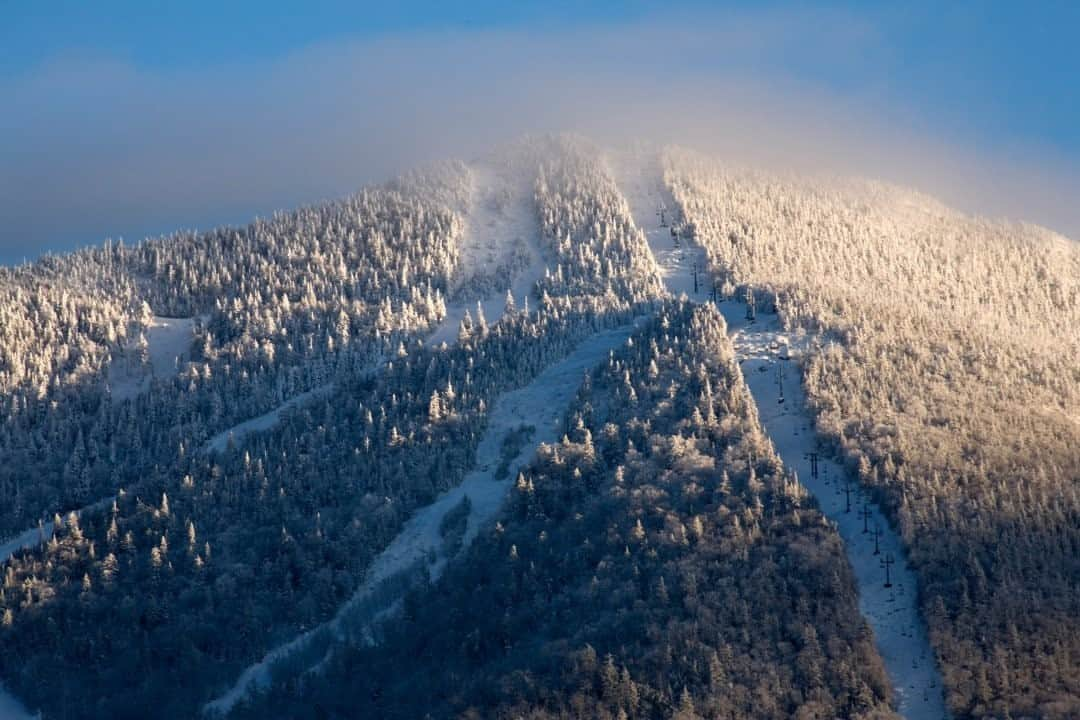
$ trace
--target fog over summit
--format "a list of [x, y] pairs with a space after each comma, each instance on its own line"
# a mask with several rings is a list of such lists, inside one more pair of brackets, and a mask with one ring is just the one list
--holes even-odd
[[[7, 262], [122, 236], [128, 242], [174, 230], [243, 222], [258, 214], [348, 194], [363, 185], [442, 158], [468, 158], [493, 144], [529, 133], [577, 131], [602, 139], [621, 138], [680, 143], [767, 168], [855, 174], [913, 186], [970, 212], [1040, 223], [1073, 237], [1080, 236], [1080, 219], [1071, 200], [1080, 188], [1075, 161], [1032, 140], [996, 138], [985, 119], [992, 97], [976, 85], [901, 57], [898, 30], [912, 24], [882, 15], [806, 8], [798, 10], [678, 11], [616, 23], [412, 32], [328, 39], [277, 55], [197, 64], [158, 66], [78, 49], [0, 80], [8, 104], [1, 122], [0, 254]], [[924, 78], [926, 86], [913, 88], [910, 76]]]

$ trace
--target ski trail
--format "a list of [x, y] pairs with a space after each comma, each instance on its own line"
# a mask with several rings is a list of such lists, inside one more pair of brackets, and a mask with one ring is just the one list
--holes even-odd
[[[745, 379], [758, 408], [760, 420], [787, 469], [798, 471], [799, 479], [817, 499], [820, 509], [834, 524], [844, 542], [845, 550], [858, 584], [860, 610], [874, 630], [876, 644], [892, 682], [898, 714], [910, 720], [937, 720], [948, 717], [939, 670], [918, 605], [917, 581], [899, 537], [884, 514], [840, 463], [823, 457], [817, 459], [818, 475], [812, 473], [810, 454], [819, 452], [812, 414], [807, 404], [798, 364], [808, 348], [807, 337], [783, 330], [775, 314], [760, 315], [752, 322], [746, 319], [746, 305], [739, 302], [722, 302], [719, 306], [725, 317]], [[889, 558], [895, 562], [888, 568], [891, 587], [886, 587], [886, 570], [881, 562]], [[881, 531], [875, 549], [874, 530]]]
[[[52, 538], [55, 530], [54, 521], [42, 522], [39, 527], [30, 528], [0, 544], [0, 564], [4, 563], [14, 554], [20, 550], [27, 548], [32, 548], [47, 542]], [[77, 517], [81, 517], [87, 513], [92, 513], [110, 506], [115, 499], [115, 496], [109, 496], [74, 511]], [[61, 520], [61, 525], [65, 522], [67, 514]]]
[[617, 185], [629, 205], [634, 224], [645, 236], [649, 247], [660, 270], [661, 278], [670, 294], [677, 297], [684, 294], [693, 301], [707, 299], [711, 290], [705, 273], [706, 255], [701, 248], [682, 237], [676, 237], [672, 232], [680, 229], [677, 207], [662, 182], [662, 173], [657, 156], [628, 152], [609, 156], [608, 163]]
[[249, 434], [265, 431], [277, 424], [283, 413], [302, 404], [325, 397], [331, 393], [334, 387], [333, 383], [327, 384], [294, 396], [268, 412], [241, 422], [213, 436], [205, 445], [204, 452], [223, 452], [228, 446], [230, 439], [237, 445]]
[[0, 684], [0, 720], [34, 720], [41, 715], [31, 715], [21, 703], [7, 692], [2, 684]]
[[[762, 314], [752, 321], [747, 319], [747, 305], [740, 302], [719, 302], [744, 378], [758, 409], [760, 421], [786, 467], [798, 473], [800, 481], [815, 496], [822, 512], [833, 522], [839, 533], [858, 585], [860, 611], [873, 629], [877, 646], [893, 686], [897, 712], [908, 720], [940, 720], [948, 717], [939, 670], [918, 605], [917, 582], [900, 539], [879, 507], [865, 496], [857, 481], [850, 482], [850, 511], [844, 480], [851, 480], [843, 466], [832, 460], [819, 457], [817, 476], [810, 471], [810, 454], [819, 451], [812, 413], [808, 408], [798, 363], [808, 348], [808, 336], [783, 330], [775, 314]], [[698, 294], [693, 294], [692, 262], [705, 268], [705, 255], [701, 247], [674, 248], [669, 229], [660, 228], [657, 210], [662, 203], [674, 211], [675, 203], [662, 184], [660, 166], [654, 159], [628, 154], [615, 156], [612, 163], [619, 185], [630, 205], [635, 224], [642, 228], [661, 267], [667, 287], [674, 295], [684, 292], [694, 300], [708, 300], [708, 291], [700, 281]], [[889, 568], [891, 587], [885, 587], [885, 569], [881, 560], [892, 558]], [[876, 554], [872, 532], [879, 529]]]
[[[494, 161], [471, 164], [473, 186], [468, 207], [464, 209], [466, 227], [461, 240], [461, 276], [455, 284], [454, 294], [466, 294], [471, 282], [487, 279], [500, 284], [493, 289], [469, 300], [463, 299], [447, 302], [447, 315], [426, 342], [430, 345], [455, 342], [461, 321], [467, 310], [476, 321], [478, 305], [482, 308], [485, 319], [491, 325], [504, 315], [506, 291], [510, 290], [519, 306], [530, 298], [545, 269], [545, 257], [538, 240], [539, 227], [535, 214], [531, 178], [499, 166]], [[505, 278], [496, 277], [510, 262], [514, 270]], [[512, 264], [515, 252], [520, 255], [520, 263]]]
[[[592, 335], [581, 342], [568, 356], [546, 368], [526, 386], [503, 394], [494, 402], [485, 432], [477, 448], [476, 467], [455, 487], [445, 492], [431, 504], [415, 512], [392, 543], [376, 558], [366, 575], [364, 583], [331, 620], [270, 651], [259, 662], [247, 668], [231, 688], [203, 708], [209, 714], [223, 716], [251, 691], [269, 686], [274, 664], [314, 648], [318, 652], [330, 637], [365, 635], [372, 620], [392, 614], [396, 602], [418, 574], [435, 582], [449, 560], [440, 531], [443, 518], [467, 497], [471, 505], [462, 547], [468, 547], [479, 531], [496, 516], [518, 472], [532, 457], [540, 443], [554, 443], [561, 437], [563, 414], [577, 392], [584, 374], [630, 337], [645, 319], [639, 317], [635, 322]], [[536, 428], [529, 441], [509, 463], [507, 475], [501, 480], [493, 477], [501, 459], [501, 445], [507, 433], [525, 424]]]

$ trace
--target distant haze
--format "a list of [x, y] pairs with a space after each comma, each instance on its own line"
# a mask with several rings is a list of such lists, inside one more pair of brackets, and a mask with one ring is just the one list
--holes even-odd
[[[172, 230], [245, 222], [253, 216], [337, 196], [440, 157], [469, 157], [525, 133], [577, 131], [603, 141], [637, 138], [682, 144], [771, 167], [859, 174], [916, 187], [964, 210], [1031, 221], [1080, 239], [1080, 176], [1073, 158], [1032, 142], [990, 142], [987, 135], [957, 133], [955, 122], [937, 127], [933, 113], [891, 90], [891, 74], [905, 63], [888, 50], [881, 26], [841, 13], [800, 11], [669, 17], [614, 26], [527, 31], [514, 29], [417, 33], [318, 44], [282, 57], [195, 67], [149, 69], [97, 55], [60, 58], [0, 83], [6, 101], [0, 131], [0, 263], [120, 237], [130, 242]], [[829, 67], [856, 75], [850, 82], [821, 82]]]

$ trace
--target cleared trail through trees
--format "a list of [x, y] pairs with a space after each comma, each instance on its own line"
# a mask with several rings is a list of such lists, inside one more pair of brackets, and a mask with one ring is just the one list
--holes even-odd
[[[705, 273], [706, 255], [700, 247], [680, 237], [677, 242], [672, 230], [679, 231], [680, 222], [676, 215], [676, 206], [662, 183], [662, 171], [657, 160], [646, 155], [630, 152], [610, 157], [608, 161], [618, 186], [629, 205], [634, 224], [645, 235], [665, 285], [669, 292], [676, 297], [683, 294], [695, 301], [706, 299], [711, 289]], [[697, 281], [695, 284], [695, 267], [697, 272]]]
[[0, 685], [0, 720], [33, 720], [39, 716], [32, 715], [12, 696], [7, 693], [2, 685]]
[[461, 242], [461, 270], [447, 307], [447, 315], [426, 342], [430, 345], [455, 342], [461, 321], [468, 311], [476, 321], [479, 304], [487, 322], [492, 325], [503, 316], [507, 289], [519, 305], [532, 295], [536, 282], [542, 278], [546, 266], [538, 238], [539, 226], [536, 216], [531, 176], [502, 167], [494, 161], [471, 164], [472, 186], [468, 206], [463, 209], [466, 225]]
[[228, 446], [230, 439], [238, 445], [247, 434], [268, 430], [278, 423], [283, 413], [308, 402], [325, 397], [331, 393], [334, 388], [334, 383], [329, 383], [320, 387], [295, 395], [267, 413], [251, 418], [213, 436], [207, 443], [205, 447], [207, 452], [223, 452]]
[[[209, 715], [223, 715], [252, 691], [269, 686], [275, 663], [288, 662], [297, 674], [310, 670], [324, 660], [331, 641], [336, 638], [368, 639], [371, 622], [392, 614], [402, 594], [419, 578], [438, 579], [447, 561], [470, 544], [482, 527], [493, 521], [520, 469], [531, 459], [540, 443], [554, 443], [563, 435], [562, 417], [578, 390], [585, 373], [605, 359], [609, 352], [625, 342], [643, 321], [643, 317], [634, 322], [587, 337], [568, 356], [546, 368], [526, 386], [501, 395], [493, 405], [485, 432], [478, 446], [475, 469], [466, 475], [462, 483], [415, 513], [395, 539], [374, 561], [362, 585], [332, 620], [272, 650], [262, 660], [246, 669], [234, 685], [225, 693], [204, 708]], [[468, 498], [468, 517], [459, 544], [446, 537], [444, 520]], [[503, 457], [503, 439], [523, 425], [535, 428], [512, 458]], [[502, 463], [504, 474], [495, 477]]]
[[[836, 525], [858, 584], [860, 609], [874, 631], [876, 644], [893, 685], [898, 714], [909, 720], [940, 720], [948, 717], [939, 669], [918, 606], [917, 582], [900, 539], [879, 507], [868, 498], [844, 467], [820, 453], [798, 363], [809, 346], [808, 336], [783, 330], [775, 313], [759, 313], [749, 321], [746, 303], [724, 300], [717, 304], [726, 320], [743, 376], [757, 407], [762, 424], [787, 469], [797, 472], [801, 482], [817, 499], [821, 511]], [[664, 188], [659, 164], [625, 155], [614, 159], [613, 168], [639, 228], [644, 230], [671, 293], [685, 293], [697, 302], [709, 301], [711, 289], [699, 278], [699, 293], [693, 294], [693, 262], [702, 270], [705, 260], [703, 249], [696, 246], [675, 248], [669, 229], [660, 227], [657, 209], [664, 203], [670, 212], [675, 204]]]
[[880, 508], [863, 494], [863, 490], [841, 464], [818, 454], [812, 464], [812, 453], [819, 453], [812, 413], [807, 405], [798, 364], [808, 343], [782, 328], [775, 314], [759, 314], [754, 322], [747, 321], [745, 303], [729, 301], [720, 303], [748, 386], [758, 408], [760, 420], [787, 468], [797, 471], [801, 482], [814, 494], [822, 511], [836, 525], [858, 582], [860, 609], [874, 630], [876, 643], [893, 684], [898, 714], [910, 720], [937, 720], [947, 717], [940, 674], [918, 606], [917, 580], [907, 561], [903, 545]]
[[[471, 299], [446, 302], [447, 315], [424, 341], [429, 346], [456, 343], [460, 324], [467, 311], [478, 322], [478, 305], [482, 310], [488, 325], [496, 323], [504, 314], [507, 290], [511, 291], [516, 303], [534, 302], [532, 295], [537, 282], [543, 275], [546, 265], [538, 239], [539, 226], [535, 216], [531, 179], [527, 176], [518, 177], [494, 162], [475, 162], [471, 167], [473, 185], [468, 206], [462, 209], [466, 220], [461, 249], [462, 274], [454, 293]], [[335, 387], [331, 383], [292, 397], [273, 410], [244, 421], [213, 436], [205, 446], [206, 451], [224, 452], [230, 439], [239, 444], [247, 434], [271, 429], [288, 410], [327, 396]], [[516, 247], [520, 253], [519, 262], [515, 264], [510, 257]], [[379, 362], [376, 371], [384, 366]]]

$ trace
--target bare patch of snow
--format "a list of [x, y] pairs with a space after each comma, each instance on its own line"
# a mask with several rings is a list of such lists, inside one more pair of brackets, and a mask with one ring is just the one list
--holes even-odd
[[185, 357], [192, 341], [196, 318], [171, 318], [155, 316], [148, 331], [149, 359], [154, 376], [161, 377], [171, 375], [177, 371], [177, 362]]
[[154, 316], [146, 333], [147, 344], [145, 358], [140, 358], [138, 349], [130, 346], [115, 358], [109, 368], [108, 381], [113, 397], [118, 400], [133, 398], [148, 388], [152, 378], [166, 377], [177, 372], [179, 362], [186, 356], [192, 341], [196, 318], [171, 318]]

